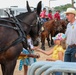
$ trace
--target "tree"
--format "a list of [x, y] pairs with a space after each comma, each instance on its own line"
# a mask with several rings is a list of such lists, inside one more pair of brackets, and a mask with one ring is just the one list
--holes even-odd
[[72, 7], [72, 4], [68, 4], [64, 5], [58, 6], [54, 8], [55, 12], [56, 10], [65, 11], [68, 7]]

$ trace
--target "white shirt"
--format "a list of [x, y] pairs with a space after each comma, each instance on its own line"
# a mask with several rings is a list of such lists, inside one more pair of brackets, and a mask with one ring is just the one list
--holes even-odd
[[30, 37], [27, 41], [30, 46], [30, 48], [33, 48], [34, 47], [32, 43], [32, 39]]
[[76, 20], [72, 23], [74, 24], [68, 23], [67, 28], [65, 33], [66, 37], [66, 44], [69, 45], [76, 44]]

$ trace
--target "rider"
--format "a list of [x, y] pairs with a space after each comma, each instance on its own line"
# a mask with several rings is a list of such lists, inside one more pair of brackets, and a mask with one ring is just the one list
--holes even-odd
[[45, 22], [48, 21], [46, 19], [47, 17], [46, 12], [46, 8], [43, 8], [43, 10], [40, 14], [40, 17], [44, 23]]
[[49, 10], [48, 17], [49, 20], [52, 20], [53, 19], [52, 12], [53, 11]]
[[60, 9], [59, 11], [58, 9], [54, 15], [54, 19], [59, 20], [60, 20]]

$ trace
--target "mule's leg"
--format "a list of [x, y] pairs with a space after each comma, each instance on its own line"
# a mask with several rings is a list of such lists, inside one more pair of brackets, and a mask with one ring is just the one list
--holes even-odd
[[51, 46], [51, 41], [49, 37], [50, 37], [49, 34], [50, 35], [49, 33], [47, 39], [48, 45], [50, 48]]
[[[43, 34], [41, 34], [41, 49], [45, 50], [45, 36]], [[43, 32], [42, 32], [43, 33]]]
[[55, 32], [54, 29], [51, 33], [51, 44], [54, 45], [54, 42], [52, 38], [53, 37], [55, 36]]
[[54, 44], [52, 37], [51, 38], [51, 45], [55, 45]]
[[3, 75], [13, 75], [15, 66], [16, 65], [16, 61], [10, 61], [6, 62], [5, 61], [2, 65], [1, 63], [1, 67]]
[[41, 42], [41, 49], [45, 50], [45, 39], [44, 42], [42, 39]]

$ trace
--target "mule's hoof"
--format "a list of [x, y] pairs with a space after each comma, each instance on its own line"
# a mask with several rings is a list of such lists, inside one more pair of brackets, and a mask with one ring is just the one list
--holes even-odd
[[51, 47], [51, 45], [48, 46]]

